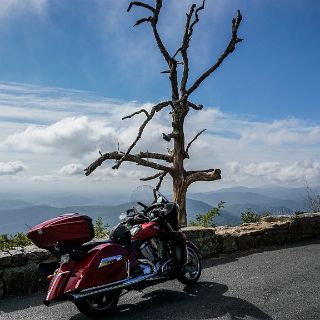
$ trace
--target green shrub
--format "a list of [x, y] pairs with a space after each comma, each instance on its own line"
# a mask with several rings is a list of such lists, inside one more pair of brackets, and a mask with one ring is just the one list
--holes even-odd
[[248, 209], [246, 211], [241, 213], [241, 217], [242, 223], [249, 223], [260, 222], [263, 217], [265, 217], [270, 216], [270, 212], [266, 212], [260, 215], [253, 212], [254, 211], [250, 208], [246, 208]]
[[110, 227], [108, 224], [104, 224], [102, 219], [101, 217], [97, 217], [94, 223], [94, 229], [95, 237], [98, 238], [104, 238], [108, 236], [110, 232]]
[[32, 244], [31, 240], [28, 239], [26, 234], [22, 233], [18, 233], [14, 234], [1, 234], [0, 237], [0, 251], [3, 250], [7, 250], [12, 249], [16, 247], [24, 247]]
[[218, 206], [213, 208], [210, 210], [205, 214], [197, 214], [195, 221], [193, 221], [189, 224], [192, 226], [212, 227], [216, 227], [215, 223], [214, 222], [214, 218], [218, 215], [220, 215], [220, 210], [225, 207], [224, 206], [225, 202], [221, 201], [218, 204]]

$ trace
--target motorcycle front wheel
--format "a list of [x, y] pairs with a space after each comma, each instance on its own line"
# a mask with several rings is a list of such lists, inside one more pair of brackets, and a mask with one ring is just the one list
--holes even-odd
[[104, 294], [101, 294], [87, 299], [76, 301], [75, 304], [77, 308], [81, 313], [90, 318], [95, 318], [97, 319], [106, 317], [112, 314], [115, 310], [117, 306], [119, 298], [121, 292], [117, 291], [108, 293]]
[[178, 275], [177, 278], [180, 282], [187, 285], [191, 285], [196, 283], [199, 279], [201, 274], [202, 267], [200, 258], [198, 253], [195, 249], [188, 245], [187, 246], [187, 252], [188, 258], [186, 264], [183, 266]]

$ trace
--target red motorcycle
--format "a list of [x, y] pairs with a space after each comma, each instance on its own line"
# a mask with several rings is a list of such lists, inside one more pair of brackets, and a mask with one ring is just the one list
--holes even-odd
[[177, 218], [179, 209], [177, 204], [170, 202], [158, 192], [151, 189], [152, 201], [146, 198], [135, 202], [140, 208], [135, 207], [120, 215], [122, 222], [113, 228], [110, 235], [110, 240], [93, 242], [88, 242], [94, 238], [94, 230], [91, 217], [78, 214], [65, 214], [37, 225], [28, 232], [28, 236], [36, 246], [49, 250], [60, 261], [39, 265], [39, 270], [46, 274], [51, 280], [44, 303], [47, 307], [51, 303], [68, 300], [74, 302], [79, 311], [87, 316], [97, 318], [104, 317], [111, 314], [115, 309], [122, 291], [141, 290], [152, 285], [170, 280], [176, 279], [187, 285], [193, 284], [198, 281], [201, 273], [201, 263], [196, 247], [192, 242], [186, 241], [185, 235], [180, 231]]

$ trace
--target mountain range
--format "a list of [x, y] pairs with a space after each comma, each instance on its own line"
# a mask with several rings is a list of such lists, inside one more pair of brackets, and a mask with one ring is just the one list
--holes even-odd
[[[284, 188], [280, 187], [268, 188], [257, 188], [236, 187], [207, 192], [197, 193], [189, 193], [187, 203], [188, 221], [193, 221], [198, 213], [203, 214], [207, 212], [221, 201], [225, 201], [225, 206], [215, 220], [217, 225], [235, 225], [241, 223], [240, 214], [248, 208], [252, 208], [255, 213], [262, 213], [268, 211], [274, 214], [290, 214], [296, 211], [304, 210], [305, 189], [301, 188]], [[118, 216], [133, 205], [128, 202], [116, 205], [112, 205], [106, 204], [106, 199], [100, 202], [96, 200], [96, 205], [91, 204], [85, 205], [82, 198], [81, 205], [58, 206], [66, 202], [66, 195], [61, 195], [61, 203], [59, 200], [59, 195], [55, 195], [54, 202], [57, 206], [53, 205], [51, 201], [44, 204], [37, 204], [19, 199], [5, 199], [3, 195], [0, 198], [0, 233], [11, 233], [27, 231], [29, 227], [63, 213], [72, 212], [76, 212], [88, 215], [93, 218], [102, 217], [105, 222], [112, 226], [119, 222]], [[73, 196], [68, 195], [68, 203], [73, 204], [79, 203], [79, 195]], [[316, 192], [320, 192], [320, 187], [312, 189]]]

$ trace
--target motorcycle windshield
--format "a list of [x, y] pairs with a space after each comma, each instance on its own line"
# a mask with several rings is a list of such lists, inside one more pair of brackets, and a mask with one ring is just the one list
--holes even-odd
[[131, 202], [134, 208], [138, 211], [142, 211], [146, 209], [152, 205], [160, 200], [165, 199], [163, 200], [167, 201], [163, 195], [158, 191], [152, 187], [148, 185], [142, 185], [135, 189], [132, 193], [131, 198]]

